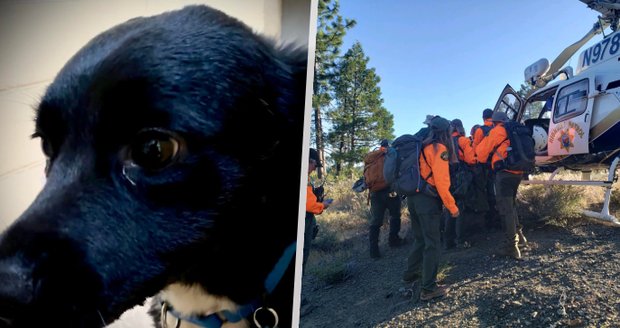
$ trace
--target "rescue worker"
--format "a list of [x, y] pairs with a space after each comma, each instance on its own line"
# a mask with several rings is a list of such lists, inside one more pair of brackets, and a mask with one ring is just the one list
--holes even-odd
[[[522, 258], [519, 244], [526, 247], [527, 241], [522, 233], [522, 229], [517, 214], [515, 204], [516, 195], [522, 176], [523, 172], [519, 171], [504, 170], [496, 171], [494, 184], [497, 209], [501, 218], [505, 236], [505, 242], [502, 246], [501, 253], [519, 260]], [[502, 112], [495, 112], [492, 116], [492, 120], [495, 126], [488, 135], [475, 149], [476, 154], [479, 161], [486, 159], [492, 154], [491, 165], [494, 170], [498, 162], [507, 156], [507, 149], [510, 145], [510, 141], [507, 134], [504, 124], [508, 119], [506, 114]]]
[[470, 135], [469, 140], [470, 138], [470, 143], [474, 144], [473, 143], [473, 141], [475, 133], [480, 127], [480, 125], [479, 124], [475, 124], [471, 129], [470, 131]]
[[[486, 196], [486, 199], [477, 199], [477, 207], [479, 212], [484, 213], [486, 227], [490, 230], [495, 230], [499, 229], [500, 224], [497, 220], [498, 215], [496, 207], [494, 188], [494, 171], [491, 169], [487, 158], [484, 159], [476, 158], [479, 163], [486, 163], [488, 164], [480, 165], [474, 169], [476, 177], [477, 187], [481, 192], [480, 197]], [[483, 110], [482, 116], [484, 124], [474, 131], [473, 136], [472, 147], [475, 149], [482, 141], [485, 137], [489, 135], [490, 131], [494, 126], [492, 120], [493, 110], [488, 108]]]
[[[462, 198], [456, 198], [458, 208], [461, 209], [461, 215], [455, 218], [451, 218], [449, 211], [444, 211], [444, 237], [445, 249], [450, 249], [455, 247], [460, 248], [466, 248], [470, 246], [470, 242], [466, 241], [465, 235], [466, 225], [470, 225], [471, 215], [466, 215], [465, 207], [466, 203], [466, 199]], [[450, 122], [452, 133], [452, 144], [457, 155], [459, 163], [455, 163], [450, 166], [452, 176], [461, 172], [461, 174], [469, 173], [469, 166], [476, 164], [475, 152], [471, 144], [470, 139], [466, 137], [463, 125], [461, 119], [455, 119]], [[468, 170], [466, 173], [460, 170]]]
[[492, 116], [494, 111], [488, 108], [483, 111], [482, 115], [483, 121], [483, 125], [474, 131], [473, 138], [473, 147], [475, 148], [480, 143], [493, 127]]
[[459, 217], [459, 210], [449, 190], [450, 186], [449, 161], [456, 161], [449, 133], [449, 121], [440, 117], [434, 117], [430, 123], [428, 136], [423, 142], [423, 149], [419, 160], [420, 174], [425, 180], [431, 191], [420, 192], [407, 198], [407, 202], [410, 214], [414, 240], [413, 248], [408, 258], [407, 267], [403, 275], [403, 282], [411, 283], [421, 278], [421, 292], [420, 299], [424, 301], [447, 295], [449, 290], [447, 286], [437, 284], [437, 275], [440, 256], [440, 225], [443, 205], [447, 208], [452, 217]]
[[[324, 210], [328, 208], [331, 203], [331, 200], [319, 200], [315, 194], [313, 186], [308, 179], [307, 190], [306, 207], [303, 254], [303, 265], [304, 269], [308, 258], [312, 240], [313, 240], [316, 235], [315, 229], [317, 228], [315, 215], [321, 214]], [[315, 149], [311, 148], [310, 147], [309, 154], [308, 177], [314, 171], [322, 166], [318, 153]]]
[[[389, 214], [389, 232], [388, 243], [390, 247], [398, 247], [404, 244], [404, 240], [399, 237], [401, 222], [400, 214], [401, 206], [401, 200], [394, 191], [391, 191], [389, 185], [385, 188], [374, 191], [369, 191], [370, 204], [371, 208], [371, 220], [369, 228], [369, 244], [370, 257], [375, 259], [381, 257], [378, 244], [381, 226], [383, 225], [385, 211], [387, 210]], [[382, 140], [379, 150], [386, 152], [389, 145], [388, 140]]]
[[475, 151], [469, 139], [465, 135], [465, 131], [461, 119], [455, 119], [450, 122], [452, 129], [452, 137], [456, 139], [458, 144], [458, 150], [455, 144], [455, 151], [457, 151], [458, 159], [463, 162], [472, 165], [476, 163]]

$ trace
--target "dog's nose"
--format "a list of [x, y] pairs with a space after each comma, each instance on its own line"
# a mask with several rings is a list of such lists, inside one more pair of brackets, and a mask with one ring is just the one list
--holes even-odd
[[23, 315], [27, 310], [28, 305], [32, 302], [33, 296], [33, 290], [32, 281], [28, 270], [18, 264], [17, 261], [0, 261], [0, 327], [13, 327], [12, 323], [14, 319]]

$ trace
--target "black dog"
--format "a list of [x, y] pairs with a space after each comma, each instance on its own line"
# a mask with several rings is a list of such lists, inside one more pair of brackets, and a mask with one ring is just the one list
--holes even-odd
[[[291, 325], [295, 246], [299, 200], [306, 70], [306, 50], [277, 48], [235, 19], [202, 5], [151, 17], [133, 19], [97, 36], [70, 60], [48, 88], [37, 110], [35, 137], [40, 137], [47, 160], [47, 185], [24, 214], [0, 236], [0, 327], [101, 327], [119, 317], [126, 310], [163, 290], [155, 305], [158, 325], [160, 317], [167, 318], [165, 325], [174, 327], [179, 316], [182, 328], [193, 321], [254, 324], [254, 315], [261, 324], [272, 325], [277, 312], [281, 326]], [[200, 305], [188, 299], [188, 295], [206, 301]]]

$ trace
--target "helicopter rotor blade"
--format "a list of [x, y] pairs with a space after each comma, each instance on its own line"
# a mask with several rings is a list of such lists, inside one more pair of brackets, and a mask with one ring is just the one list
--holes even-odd
[[616, 0], [579, 0], [588, 6], [591, 9], [599, 12], [602, 16], [601, 18], [610, 22], [613, 20], [618, 18], [620, 7], [620, 1]]
[[590, 31], [579, 40], [562, 51], [555, 60], [551, 63], [548, 71], [547, 76], [552, 76], [559, 71], [566, 62], [586, 43], [593, 37], [601, 32], [608, 24], [603, 23], [603, 26], [597, 22]]

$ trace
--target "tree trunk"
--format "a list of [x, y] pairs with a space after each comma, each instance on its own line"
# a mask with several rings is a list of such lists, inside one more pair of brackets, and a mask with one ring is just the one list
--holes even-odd
[[326, 165], [324, 153], [324, 149], [323, 132], [322, 125], [321, 110], [319, 106], [314, 109], [315, 123], [315, 140], [318, 154], [320, 160], [324, 167], [319, 168], [317, 171], [318, 178], [321, 179], [325, 174]]
[[[335, 175], [338, 177], [342, 169], [343, 160], [342, 159], [338, 159], [336, 166], [336, 170]], [[345, 153], [345, 142], [342, 136], [339, 145], [339, 154], [341, 155]]]

